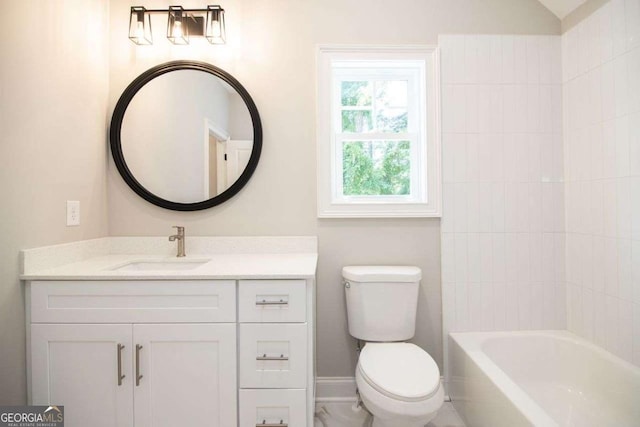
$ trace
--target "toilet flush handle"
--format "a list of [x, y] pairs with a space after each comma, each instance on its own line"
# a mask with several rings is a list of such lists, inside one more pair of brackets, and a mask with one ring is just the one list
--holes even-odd
[[348, 289], [351, 287], [350, 282], [346, 281], [343, 281], [344, 286], [347, 290]]

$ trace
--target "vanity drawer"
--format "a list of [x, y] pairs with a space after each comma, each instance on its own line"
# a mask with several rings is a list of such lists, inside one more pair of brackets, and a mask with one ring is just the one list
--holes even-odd
[[239, 346], [240, 388], [306, 388], [307, 360], [307, 324], [240, 324]]
[[306, 322], [306, 282], [302, 280], [239, 280], [239, 321], [249, 323]]
[[164, 323], [235, 322], [235, 283], [232, 279], [211, 281], [38, 281], [31, 282], [30, 297], [31, 323]]
[[306, 390], [294, 389], [287, 390], [240, 390], [239, 395], [240, 404], [239, 419], [239, 427], [257, 427], [263, 425], [275, 426], [302, 427], [306, 427]]

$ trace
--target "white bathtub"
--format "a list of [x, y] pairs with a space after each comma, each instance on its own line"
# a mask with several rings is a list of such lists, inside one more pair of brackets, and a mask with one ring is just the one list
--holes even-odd
[[640, 426], [640, 369], [567, 331], [528, 331], [523, 332], [451, 333], [449, 339], [449, 357], [451, 377], [448, 389], [454, 406], [464, 419], [468, 427], [566, 426], [585, 427], [615, 427]]

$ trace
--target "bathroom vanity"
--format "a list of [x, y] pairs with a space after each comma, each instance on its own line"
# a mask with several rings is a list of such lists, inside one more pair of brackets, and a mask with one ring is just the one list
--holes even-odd
[[64, 405], [67, 426], [256, 426], [312, 426], [313, 420], [315, 372], [314, 357], [314, 295], [317, 244], [315, 238], [203, 238], [187, 240], [188, 257], [178, 259], [171, 255], [174, 246], [165, 242], [166, 238], [108, 238], [32, 250], [23, 252], [23, 279], [26, 283], [29, 403], [39, 405]]

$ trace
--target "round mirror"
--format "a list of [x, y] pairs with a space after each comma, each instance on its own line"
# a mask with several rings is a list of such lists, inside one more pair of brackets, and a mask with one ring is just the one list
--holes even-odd
[[262, 130], [258, 111], [249, 94], [237, 80], [223, 70], [206, 63], [191, 61], [173, 61], [152, 68], [135, 79], [125, 90], [116, 105], [111, 122], [110, 137], [112, 154], [117, 168], [128, 185], [139, 195], [149, 202], [167, 209], [186, 211], [201, 210], [220, 204], [235, 195], [248, 181], [257, 166], [262, 146]]

